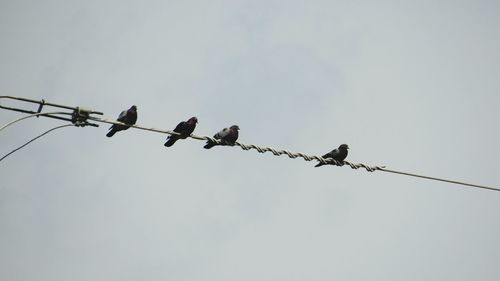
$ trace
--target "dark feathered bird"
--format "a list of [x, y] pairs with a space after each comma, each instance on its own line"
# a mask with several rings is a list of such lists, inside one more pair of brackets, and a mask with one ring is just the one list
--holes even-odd
[[[341, 163], [343, 163], [344, 159], [347, 157], [349, 148], [347, 144], [342, 144], [336, 149], [335, 149], [328, 153], [322, 156], [324, 159], [328, 158], [332, 158], [337, 161]], [[320, 162], [314, 167], [319, 167], [326, 164], [324, 164]]]
[[130, 109], [122, 111], [117, 119], [117, 121], [127, 124], [128, 125], [118, 125], [114, 124], [110, 127], [109, 131], [106, 136], [108, 137], [112, 137], [116, 132], [128, 129], [130, 126], [135, 124], [137, 120], [137, 108], [134, 104]]
[[180, 134], [181, 135], [170, 135], [164, 145], [168, 147], [172, 146], [177, 140], [187, 138], [194, 130], [198, 121], [197, 117], [193, 117], [189, 119], [190, 120], [180, 122], [173, 131]]
[[[235, 143], [238, 138], [238, 131], [240, 128], [236, 125], [234, 125], [229, 128], [225, 128], [214, 135], [213, 138], [224, 142], [226, 143], [222, 143], [219, 145], [231, 145]], [[210, 140], [209, 139], [204, 147], [204, 148], [209, 149], [216, 145], [218, 145]]]

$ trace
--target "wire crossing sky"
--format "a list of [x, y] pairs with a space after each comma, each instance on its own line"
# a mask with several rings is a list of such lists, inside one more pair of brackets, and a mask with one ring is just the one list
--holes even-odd
[[[324, 164], [332, 164], [338, 166], [348, 165], [353, 169], [365, 168], [367, 172], [381, 171], [403, 175], [416, 177], [472, 187], [496, 191], [500, 191], [500, 188], [491, 187], [487, 186], [474, 184], [428, 176], [404, 172], [388, 169], [384, 166], [371, 166], [361, 163], [354, 163], [344, 160], [342, 164], [331, 158], [325, 158], [315, 155], [311, 156], [301, 153], [295, 153], [284, 150], [278, 150], [268, 147], [262, 147], [252, 144], [249, 145], [238, 142], [233, 143], [245, 150], [249, 150], [254, 149], [260, 153], [271, 152], [274, 156], [286, 155], [290, 158], [294, 159], [299, 157], [307, 161], [316, 160]], [[178, 135], [178, 133], [168, 130], [159, 129], [137, 125], [130, 125], [104, 118], [100, 118], [89, 116], [85, 116], [85, 119], [104, 123], [128, 126], [133, 128], [147, 131], [172, 135]], [[30, 117], [39, 116], [51, 117], [51, 115], [62, 114], [66, 114], [63, 112], [55, 112], [43, 113], [39, 112], [10, 122], [0, 128], [0, 131], [12, 124]], [[33, 141], [57, 128], [66, 127], [64, 126], [60, 126], [46, 132], [24, 144], [20, 147], [10, 152], [1, 158], [0, 161]], [[209, 140], [220, 145], [220, 140], [207, 136], [199, 136], [192, 134], [188, 137], [198, 140]], [[24, 98], [13, 98], [16, 99], [32, 102], [37, 102]], [[41, 106], [45, 103], [43, 99], [40, 103]], [[68, 106], [59, 106], [65, 108], [73, 108]], [[76, 107], [73, 115], [77, 114]], [[42, 109], [40, 106], [39, 111]], [[69, 115], [71, 113], [65, 113]]]
[[63, 125], [55, 127], [46, 131], [39, 135], [33, 138], [27, 142], [15, 149], [1, 157], [0, 156], [0, 161], [2, 161], [7, 157], [12, 154], [28, 145], [34, 141], [38, 139], [55, 130], [66, 127], [75, 126], [72, 124], [66, 124], [68, 125]]
[[[17, 107], [28, 112], [0, 111], [0, 127], [17, 118], [38, 113], [40, 98], [47, 98], [42, 111], [67, 113], [23, 120], [0, 130], [0, 158], [50, 128], [73, 123], [86, 127], [56, 129], [0, 161], [0, 280], [18, 281], [91, 280], [127, 281], [140, 280], [161, 281], [346, 280], [378, 280], [439, 281], [500, 280], [500, 192], [482, 192], [461, 182], [499, 189], [500, 130], [500, 1], [477, 0], [367, 1], [312, 0], [306, 1], [243, 0], [45, 1], [0, 1], [0, 93], [38, 101], [29, 105], [17, 100], [0, 100], [0, 107]], [[109, 125], [91, 118], [114, 122], [120, 111], [138, 105], [138, 126], [163, 132], [130, 129], [106, 138]], [[362, 165], [355, 173], [350, 165], [314, 167], [323, 155], [342, 144], [350, 145], [347, 162], [385, 169], [368, 172]], [[203, 149], [206, 139], [221, 129], [235, 124], [240, 127], [238, 145]], [[169, 149], [163, 145], [178, 123], [195, 115], [199, 119], [194, 139], [179, 140]], [[93, 107], [107, 114], [101, 116], [84, 107], [54, 108], [50, 101]], [[90, 131], [93, 124], [106, 128]]]

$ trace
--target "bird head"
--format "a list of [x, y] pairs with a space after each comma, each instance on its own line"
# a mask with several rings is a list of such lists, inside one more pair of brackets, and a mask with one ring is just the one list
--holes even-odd
[[196, 123], [194, 124], [198, 123], [198, 121], [197, 117], [192, 117], [187, 121], [190, 123]]
[[130, 109], [134, 111], [137, 111], [137, 106], [135, 105], [133, 105]]
[[349, 146], [346, 144], [342, 144], [339, 146], [339, 150], [345, 150], [349, 149]]
[[239, 130], [240, 128], [236, 125], [234, 125], [230, 127], [230, 129], [235, 130]]

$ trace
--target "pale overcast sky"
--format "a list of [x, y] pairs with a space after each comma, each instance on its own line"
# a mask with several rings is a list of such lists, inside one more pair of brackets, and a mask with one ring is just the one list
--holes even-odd
[[[500, 110], [500, 2], [496, 1], [60, 1], [0, 1], [0, 95], [11, 95], [100, 110], [111, 119], [133, 104], [137, 105], [140, 125], [168, 129], [194, 115], [200, 120], [195, 134], [210, 135], [228, 125], [240, 125], [240, 141], [310, 154], [323, 154], [344, 142], [350, 145], [348, 160], [411, 172], [500, 187]], [[131, 129], [106, 139], [107, 124], [96, 128], [65, 128], [51, 133], [0, 162], [0, 281], [154, 280], [500, 280], [500, 193], [397, 175], [329, 166], [313, 169], [313, 163], [228, 147], [217, 147], [207, 151], [200, 140], [184, 140], [167, 149], [163, 146], [165, 135]], [[65, 122], [34, 117], [0, 132], [0, 157], [41, 132]], [[24, 115], [0, 110], [0, 126]]]

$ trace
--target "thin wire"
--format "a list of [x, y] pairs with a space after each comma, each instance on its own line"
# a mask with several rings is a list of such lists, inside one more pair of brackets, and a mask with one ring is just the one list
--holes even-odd
[[[354, 163], [346, 161], [339, 162], [331, 158], [325, 158], [315, 155], [308, 155], [301, 153], [293, 153], [286, 150], [278, 150], [268, 147], [260, 147], [252, 144], [248, 145], [237, 142], [233, 144], [244, 150], [249, 150], [254, 149], [260, 153], [271, 152], [274, 156], [286, 155], [290, 158], [294, 159], [299, 157], [304, 159], [306, 161], [316, 160], [324, 164], [331, 164], [339, 166], [347, 165], [354, 169], [363, 168], [369, 172], [380, 171], [415, 177], [461, 185], [496, 191], [500, 191], [500, 188], [491, 187], [480, 185], [472, 184], [464, 182], [445, 179], [409, 173], [388, 169], [384, 166], [371, 166], [361, 163]], [[178, 133], [171, 131], [144, 127], [137, 125], [133, 125], [129, 127], [143, 130], [172, 135], [179, 135]], [[222, 141], [206, 136], [199, 136], [191, 134], [189, 137], [199, 140], [207, 140], [219, 144], [226, 144]], [[89, 119], [99, 122], [108, 123], [108, 124], [127, 125], [123, 123], [106, 119], [97, 118], [93, 117], [89, 117]]]
[[[127, 124], [112, 120], [103, 118], [99, 118], [90, 116], [88, 119], [93, 121], [105, 123], [118, 125], [122, 125], [127, 127], [131, 127], [137, 129], [155, 132], [164, 134], [175, 135], [180, 135], [179, 133], [167, 130], [159, 129], [151, 127], [145, 127], [137, 125], [127, 125]], [[189, 137], [194, 139], [201, 140], [206, 140], [210, 139], [212, 140], [213, 139], [209, 137], [199, 136], [191, 134]], [[215, 141], [216, 143], [220, 143], [220, 141], [216, 140]]]
[[25, 119], [26, 119], [37, 116], [49, 115], [54, 114], [52, 115], [58, 114], [62, 114], [71, 115], [70, 113], [64, 112], [50, 112], [46, 113], [41, 113], [31, 114], [12, 121], [6, 124], [0, 128], [0, 132], [1, 131], [9, 126]]
[[409, 176], [417, 177], [426, 179], [440, 181], [449, 183], [456, 184], [484, 189], [498, 191], [500, 191], [500, 188], [497, 188], [480, 185], [473, 184], [462, 182], [451, 180], [444, 179], [433, 177], [422, 175], [404, 172], [388, 169], [384, 168], [380, 168], [382, 169], [378, 169], [381, 171], [398, 174]]
[[[323, 164], [330, 164], [339, 166], [348, 165], [353, 169], [363, 168], [370, 172], [381, 171], [403, 175], [416, 177], [472, 187], [496, 191], [500, 191], [500, 188], [496, 188], [482, 185], [473, 184], [457, 181], [427, 176], [404, 172], [388, 169], [384, 166], [371, 166], [361, 163], [352, 163], [344, 160], [340, 162], [333, 159], [314, 155], [310, 156], [302, 153], [293, 153], [286, 150], [278, 150], [268, 147], [260, 147], [252, 144], [248, 145], [237, 142], [230, 144], [224, 142], [207, 136], [199, 136], [191, 134], [189, 137], [199, 140], [206, 140], [218, 144], [237, 146], [244, 150], [256, 149], [259, 153], [271, 152], [274, 156], [286, 155], [290, 158], [294, 159], [299, 157], [304, 159], [306, 161], [316, 160]], [[88, 119], [104, 123], [122, 125], [138, 129], [172, 135], [180, 135], [180, 134], [172, 131], [143, 127], [136, 125], [131, 126], [123, 123], [106, 119], [93, 117], [88, 117]], [[47, 113], [35, 113], [15, 120], [6, 124], [0, 128], [0, 131], [15, 123], [28, 118], [36, 116], [44, 116], [51, 117], [50, 114], [64, 114], [71, 115], [70, 113], [64, 112], [51, 112]], [[37, 103], [41, 105], [49, 105], [63, 108], [76, 109], [67, 106], [47, 103], [43, 100], [41, 102], [27, 99], [8, 96], [0, 96], [0, 98], [8, 98]], [[6, 157], [42, 136], [56, 129], [68, 126], [73, 126], [74, 124], [56, 127], [33, 139], [27, 143], [4, 156], [0, 160], [1, 161]], [[101, 115], [101, 112], [91, 112]], [[53, 118], [59, 118], [54, 116]], [[72, 121], [68, 119], [67, 121]]]
[[[341, 166], [345, 164], [349, 165], [352, 169], [356, 169], [363, 168], [370, 172], [377, 170], [385, 166], [370, 166], [360, 163], [352, 163], [347, 161], [343, 161], [343, 164], [331, 158], [324, 158], [320, 156], [309, 156], [305, 154], [301, 153], [293, 153], [286, 150], [278, 150], [268, 147], [261, 147], [254, 145], [248, 145], [238, 142], [233, 143], [240, 147], [244, 150], [248, 150], [255, 149], [260, 153], [271, 152], [274, 156], [286, 155], [290, 158], [294, 159], [299, 157], [307, 161], [317, 160], [324, 164], [332, 164], [336, 165]], [[111, 124], [122, 125], [142, 130], [150, 131], [165, 134], [176, 135], [180, 135], [179, 133], [167, 130], [158, 129], [149, 127], [144, 127], [137, 125], [128, 125], [120, 122], [107, 119], [93, 117], [89, 117], [89, 120], [93, 120], [93, 121]], [[223, 141], [207, 136], [200, 136], [192, 134], [189, 137], [194, 139], [213, 142], [219, 144], [229, 145], [233, 146], [233, 144], [228, 144]]]
[[64, 128], [64, 127], [75, 126], [72, 124], [65, 124], [67, 125], [58, 126], [46, 131], [45, 132], [30, 140], [24, 144], [8, 153], [2, 157], [1, 156], [0, 161], [4, 160], [4, 159], [10, 155], [26, 146], [37, 139], [57, 129]]

